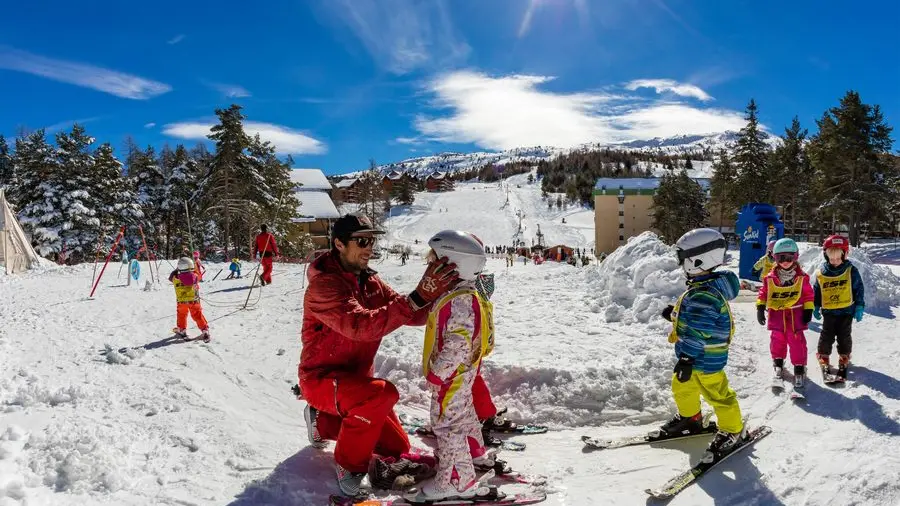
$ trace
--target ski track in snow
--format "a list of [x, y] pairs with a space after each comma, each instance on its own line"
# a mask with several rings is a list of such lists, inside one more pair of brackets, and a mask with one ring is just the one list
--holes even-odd
[[[47, 268], [0, 280], [0, 505], [259, 505], [322, 505], [336, 491], [331, 451], [307, 447], [302, 408], [288, 390], [296, 381], [304, 270], [300, 265], [276, 265], [274, 284], [251, 294], [251, 308], [241, 311], [250, 278], [203, 283], [204, 310], [212, 328], [213, 343], [169, 341], [175, 313], [174, 294], [167, 284], [150, 291], [125, 286], [116, 263], [108, 268], [94, 300], [87, 300], [93, 265]], [[547, 476], [548, 505], [651, 504], [642, 490], [659, 485], [700, 457], [708, 441], [701, 439], [584, 453], [579, 436], [618, 437], [643, 433], [668, 419], [674, 411], [669, 385], [674, 353], [666, 340], [668, 324], [656, 315], [681, 292], [683, 281], [669, 249], [647, 234], [631, 241], [601, 264], [582, 268], [553, 263], [506, 266], [501, 258], [487, 262], [496, 276], [495, 309], [498, 349], [485, 361], [484, 372], [499, 405], [508, 406], [511, 418], [551, 425], [549, 434], [513, 437], [528, 444], [527, 451], [503, 453], [515, 470]], [[826, 388], [813, 366], [804, 404], [770, 392], [769, 332], [757, 324], [752, 297], [733, 304], [737, 331], [726, 370], [750, 425], [772, 425], [774, 433], [740, 456], [729, 460], [669, 502], [674, 505], [784, 504], [789, 505], [892, 505], [900, 502], [900, 351], [896, 323], [900, 299], [884, 291], [886, 307], [854, 324], [854, 362], [847, 387]], [[410, 244], [418, 237], [420, 255], [430, 234], [445, 227], [472, 230], [489, 245], [508, 244], [517, 227], [516, 208], [524, 210], [527, 243], [539, 222], [548, 242], [591, 247], [582, 211], [547, 211], [538, 187], [517, 176], [509, 179], [510, 204], [502, 210], [507, 194], [496, 185], [467, 184], [448, 194], [418, 194], [413, 209], [390, 218], [388, 241]], [[423, 328], [405, 327], [385, 337], [376, 364], [377, 374], [393, 381], [401, 392], [399, 411], [427, 418], [428, 397], [419, 373]], [[414, 255], [405, 267], [394, 257], [371, 265], [400, 293], [413, 289], [424, 268], [422, 258]], [[880, 286], [895, 286], [900, 281], [886, 269], [869, 269]], [[807, 335], [811, 366], [821, 323], [814, 321]], [[207, 266], [213, 276], [223, 264]], [[413, 438], [415, 446], [426, 447], [428, 442]], [[171, 270], [163, 261], [162, 278]]]

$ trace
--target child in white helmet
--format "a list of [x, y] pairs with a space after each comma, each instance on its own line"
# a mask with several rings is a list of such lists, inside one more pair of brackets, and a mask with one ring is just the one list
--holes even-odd
[[175, 330], [176, 337], [187, 339], [186, 325], [188, 312], [202, 332], [201, 337], [205, 342], [210, 342], [210, 337], [207, 321], [203, 314], [199, 296], [199, 277], [196, 273], [193, 260], [188, 257], [181, 257], [178, 262], [176, 270], [171, 273], [168, 279], [174, 284], [177, 304], [177, 326]]
[[686, 232], [675, 244], [678, 261], [687, 277], [687, 289], [678, 299], [674, 306], [668, 306], [661, 315], [674, 325], [668, 341], [674, 342], [677, 361], [671, 383], [673, 395], [678, 411], [674, 418], [659, 429], [660, 434], [672, 436], [703, 432], [700, 398], [704, 398], [714, 409], [718, 424], [718, 431], [704, 456], [704, 461], [711, 461], [728, 453], [748, 438], [736, 394], [730, 386], [724, 370], [728, 357], [728, 350], [734, 330], [734, 323], [728, 301], [737, 297], [741, 282], [733, 272], [726, 270], [714, 270], [725, 263], [727, 244], [723, 236], [713, 229], [701, 228]]
[[[472, 386], [478, 373], [482, 358], [492, 350], [494, 337], [492, 305], [480, 291], [477, 282], [486, 262], [484, 247], [478, 238], [467, 232], [448, 230], [438, 233], [429, 240], [430, 251], [427, 258], [430, 263], [444, 257], [456, 264], [462, 282], [434, 302], [427, 321], [422, 364], [428, 387], [432, 394], [430, 414], [431, 427], [436, 437], [438, 466], [436, 476], [408, 494], [406, 498], [411, 502], [437, 501], [455, 498], [489, 498], [496, 495], [496, 489], [485, 484], [485, 480], [493, 476], [493, 468], [499, 461], [494, 460], [494, 452], [485, 448], [482, 431], [473, 403]], [[489, 469], [479, 479], [475, 470]]]

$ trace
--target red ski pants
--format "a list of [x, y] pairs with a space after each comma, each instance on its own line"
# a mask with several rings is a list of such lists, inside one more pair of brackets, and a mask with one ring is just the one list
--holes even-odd
[[337, 464], [351, 472], [367, 472], [373, 452], [385, 456], [397, 457], [410, 450], [409, 440], [393, 409], [400, 396], [395, 386], [386, 380], [369, 377], [340, 377], [301, 381], [300, 385], [304, 399], [313, 407], [319, 410], [316, 423], [319, 434], [323, 439], [336, 440], [334, 453]]
[[772, 331], [770, 341], [770, 352], [773, 359], [782, 359], [787, 358], [788, 350], [790, 351], [790, 362], [794, 365], [807, 365], [807, 345], [804, 333], [799, 331]]
[[260, 261], [262, 266], [262, 273], [260, 276], [261, 280], [267, 284], [270, 284], [272, 281], [273, 257], [269, 256], [263, 256]]
[[187, 325], [187, 315], [189, 313], [201, 331], [208, 329], [208, 324], [202, 312], [202, 308], [200, 302], [184, 302], [180, 303], [177, 303], [177, 327], [180, 329], [186, 329]]
[[473, 383], [472, 390], [473, 402], [477, 418], [481, 421], [494, 416], [497, 412], [497, 408], [492, 401], [491, 395], [483, 378], [479, 370]]

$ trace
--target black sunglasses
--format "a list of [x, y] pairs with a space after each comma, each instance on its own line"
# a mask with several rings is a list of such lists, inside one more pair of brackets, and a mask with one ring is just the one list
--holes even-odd
[[376, 241], [376, 237], [350, 237], [349, 240], [355, 241], [360, 248], [366, 248], [370, 246], [370, 245], [374, 245]]

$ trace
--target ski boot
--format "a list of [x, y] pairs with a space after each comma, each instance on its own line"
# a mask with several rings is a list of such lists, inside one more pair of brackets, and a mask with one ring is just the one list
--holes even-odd
[[359, 495], [363, 479], [366, 477], [367, 473], [363, 472], [350, 472], [338, 464], [336, 464], [336, 468], [337, 480], [340, 491], [346, 496], [351, 497], [355, 497]]
[[683, 417], [679, 414], [675, 415], [672, 420], [661, 426], [659, 430], [660, 435], [673, 436], [677, 436], [688, 435], [698, 433], [702, 433], [704, 429], [702, 419], [702, 413], [698, 412], [697, 414], [691, 417]]
[[823, 375], [826, 377], [831, 375], [830, 364], [830, 359], [829, 355], [824, 355], [817, 352], [816, 356]]
[[206, 343], [212, 342], [211, 341], [211, 337], [208, 329], [204, 329], [199, 337]]
[[846, 381], [847, 377], [848, 369], [850, 361], [850, 354], [843, 354], [839, 356], [838, 370], [836, 375], [840, 378], [841, 381]]
[[773, 363], [774, 371], [773, 381], [783, 380], [783, 376], [784, 360], [783, 358], [777, 358], [773, 359]]
[[311, 447], [319, 449], [323, 448], [328, 444], [321, 437], [316, 425], [316, 421], [318, 410], [307, 404], [304, 410], [304, 417], [306, 424], [309, 443]]
[[404, 458], [395, 459], [391, 457], [372, 459], [368, 475], [372, 487], [378, 489], [400, 491], [408, 490], [417, 483], [434, 476], [436, 471], [434, 468], [423, 463], [414, 462]]
[[738, 447], [749, 439], [745, 425], [743, 429], [737, 433], [731, 433], [719, 430], [701, 460], [703, 462], [710, 463], [722, 458]]
[[461, 491], [455, 485], [455, 480], [447, 487], [442, 487], [433, 479], [423, 482], [421, 486], [408, 492], [403, 499], [413, 504], [431, 504], [435, 502], [453, 500], [468, 500], [473, 502], [495, 500], [504, 497], [496, 486], [492, 486], [487, 483], [494, 475], [493, 471], [489, 471], [475, 480]]
[[805, 383], [806, 367], [803, 365], [794, 365], [794, 380], [793, 384], [795, 389], [801, 389], [804, 387]]
[[180, 328], [176, 328], [172, 330], [174, 331], [174, 337], [179, 338], [184, 340], [188, 340], [188, 335], [186, 331], [186, 329]]
[[493, 448], [489, 448], [485, 453], [480, 456], [471, 458], [473, 465], [477, 471], [486, 472], [493, 472], [497, 475], [501, 475], [511, 473], [512, 470], [506, 461], [496, 458], [499, 449]]
[[518, 426], [513, 422], [507, 419], [503, 416], [506, 412], [508, 408], [504, 408], [497, 411], [495, 415], [486, 419], [482, 423], [482, 433], [501, 432], [514, 432]]

